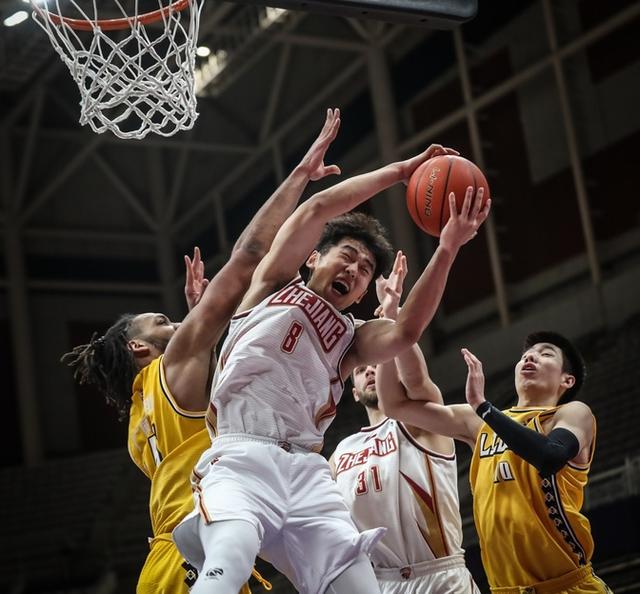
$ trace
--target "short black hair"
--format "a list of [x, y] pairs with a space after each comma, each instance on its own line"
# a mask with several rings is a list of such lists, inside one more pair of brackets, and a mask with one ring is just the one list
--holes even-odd
[[326, 224], [322, 235], [315, 249], [322, 254], [346, 238], [351, 238], [362, 242], [371, 252], [375, 259], [374, 279], [382, 274], [386, 275], [390, 271], [395, 255], [394, 251], [389, 241], [387, 231], [381, 223], [373, 217], [361, 212], [350, 212], [332, 219]]
[[538, 331], [530, 334], [526, 337], [523, 347], [523, 353], [528, 350], [536, 344], [543, 343], [548, 343], [557, 347], [562, 351], [563, 357], [563, 372], [571, 374], [575, 378], [575, 382], [573, 386], [565, 391], [559, 400], [557, 404], [564, 404], [574, 399], [584, 383], [587, 375], [587, 371], [585, 362], [580, 352], [572, 342], [564, 336], [556, 332], [550, 331]]

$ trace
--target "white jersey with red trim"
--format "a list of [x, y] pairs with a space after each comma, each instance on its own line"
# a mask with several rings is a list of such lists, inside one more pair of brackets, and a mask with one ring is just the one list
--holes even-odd
[[322, 448], [324, 432], [332, 421], [343, 390], [343, 384], [339, 371], [340, 362], [354, 340], [354, 322], [351, 316], [343, 315], [328, 302], [308, 288], [298, 277], [282, 289], [271, 295], [249, 311], [235, 316], [232, 320], [228, 336], [222, 348], [212, 387], [212, 401], [207, 415], [210, 432], [217, 426], [216, 434], [244, 433], [261, 436], [292, 443], [317, 452]]
[[438, 559], [463, 554], [461, 519], [459, 509], [455, 452], [448, 456], [427, 450], [418, 444], [403, 424], [392, 419], [387, 419], [377, 426], [365, 428], [341, 441], [333, 455], [336, 471], [336, 482], [360, 531], [381, 525], [387, 528], [387, 532], [371, 555], [374, 567], [387, 568], [400, 568]]

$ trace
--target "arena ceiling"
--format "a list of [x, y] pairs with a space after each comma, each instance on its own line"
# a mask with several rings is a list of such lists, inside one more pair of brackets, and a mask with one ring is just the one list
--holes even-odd
[[[274, 188], [320, 127], [327, 106], [347, 104], [367, 86], [366, 51], [373, 45], [402, 53], [429, 31], [376, 22], [281, 11], [267, 19], [264, 6], [209, 1], [204, 5], [199, 44], [224, 49], [227, 64], [200, 93], [198, 108], [200, 115], [193, 130], [168, 138], [149, 136], [143, 140], [122, 140], [108, 133], [98, 135], [78, 124], [78, 91], [46, 36], [31, 19], [13, 27], [0, 27], [0, 86], [2, 146], [2, 227], [20, 231], [27, 262], [27, 273], [31, 287], [71, 290], [157, 291], [159, 286], [150, 274], [116, 276], [107, 282], [90, 262], [105, 259], [126, 262], [158, 258], [165, 296], [174, 292], [166, 284], [180, 285], [181, 271], [176, 269], [175, 254], [208, 236], [209, 260], [216, 251], [222, 259], [237, 232], [238, 211], [246, 215], [243, 200], [261, 181]], [[1, 2], [3, 19], [22, 2], [18, 0]], [[267, 197], [262, 195], [251, 202], [249, 210]], [[66, 267], [77, 272], [75, 279], [63, 271]]]

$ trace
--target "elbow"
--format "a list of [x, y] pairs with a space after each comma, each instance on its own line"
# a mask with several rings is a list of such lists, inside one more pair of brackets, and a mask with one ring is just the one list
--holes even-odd
[[264, 243], [257, 240], [249, 240], [241, 243], [233, 253], [231, 258], [235, 260], [243, 267], [247, 267], [254, 270], [268, 252], [268, 248], [264, 244]]
[[397, 322], [394, 329], [395, 338], [394, 343], [396, 355], [400, 354], [410, 348], [418, 342], [421, 336], [421, 332], [413, 324]]

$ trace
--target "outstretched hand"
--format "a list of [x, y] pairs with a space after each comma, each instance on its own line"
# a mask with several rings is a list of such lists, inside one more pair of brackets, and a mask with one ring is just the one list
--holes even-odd
[[190, 259], [188, 255], [184, 256], [186, 271], [185, 289], [184, 290], [189, 312], [197, 305], [210, 281], [204, 277], [204, 264], [201, 258], [199, 247], [194, 247], [193, 259]]
[[482, 367], [481, 361], [466, 348], [462, 348], [461, 351], [468, 368], [468, 372], [465, 391], [467, 403], [475, 410], [485, 401], [484, 389], [485, 387], [485, 378]]
[[407, 272], [407, 260], [402, 251], [398, 251], [394, 263], [392, 270], [388, 278], [381, 276], [376, 279], [376, 292], [379, 303], [375, 313], [376, 316], [396, 320], [399, 309], [399, 305], [403, 290], [403, 285]]
[[443, 146], [439, 144], [432, 144], [423, 152], [411, 158], [399, 163], [400, 169], [401, 180], [406, 185], [414, 171], [424, 162], [434, 157], [444, 155], [459, 155], [459, 152], [454, 149]]
[[340, 111], [337, 107], [336, 109], [328, 109], [325, 123], [319, 135], [307, 152], [300, 163], [299, 167], [305, 170], [310, 180], [316, 181], [330, 175], [338, 175], [342, 172], [337, 165], [324, 165], [324, 159], [325, 155], [330, 145], [336, 137], [340, 126]]
[[458, 213], [454, 192], [449, 194], [449, 200], [450, 218], [440, 234], [440, 245], [455, 252], [463, 245], [476, 236], [479, 228], [487, 218], [491, 207], [491, 200], [487, 199], [486, 204], [482, 208], [482, 202], [484, 194], [484, 188], [479, 188], [474, 196], [474, 188], [470, 186], [466, 189], [463, 205]]

